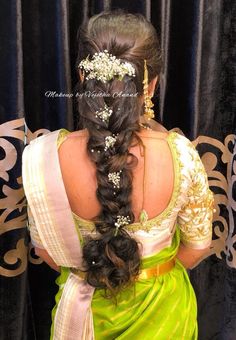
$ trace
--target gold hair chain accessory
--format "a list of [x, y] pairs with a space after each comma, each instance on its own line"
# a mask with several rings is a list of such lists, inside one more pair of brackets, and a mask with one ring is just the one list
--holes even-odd
[[152, 108], [154, 105], [151, 99], [151, 96], [149, 96], [148, 91], [148, 72], [146, 58], [144, 61], [144, 76], [143, 83], [144, 101], [144, 114], [147, 119], [148, 120], [149, 120], [155, 117], [154, 114], [154, 112]]

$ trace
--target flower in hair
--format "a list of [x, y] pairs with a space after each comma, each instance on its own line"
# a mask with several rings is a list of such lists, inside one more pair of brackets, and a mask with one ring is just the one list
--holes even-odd
[[105, 105], [104, 109], [99, 110], [101, 111], [96, 111], [95, 113], [95, 117], [98, 118], [99, 118], [104, 122], [108, 123], [109, 119], [113, 112], [114, 111], [110, 108], [105, 104]]
[[116, 236], [120, 228], [120, 227], [124, 227], [124, 226], [129, 224], [131, 221], [129, 216], [124, 216], [118, 215], [117, 218], [117, 220], [114, 225], [115, 225], [116, 229], [115, 230], [115, 236]]
[[110, 148], [113, 147], [116, 142], [117, 136], [113, 134], [112, 136], [106, 136], [105, 139], [105, 146], [104, 151], [106, 151]]
[[102, 52], [96, 53], [93, 55], [91, 60], [88, 60], [89, 56], [85, 59], [80, 62], [78, 67], [86, 72], [86, 80], [92, 79], [96, 79], [101, 81], [105, 83], [110, 80], [117, 76], [121, 81], [125, 75], [135, 76], [135, 69], [130, 62], [123, 62], [111, 54], [110, 55], [106, 49]]
[[121, 169], [119, 172], [116, 172], [108, 173], [108, 178], [109, 182], [112, 182], [113, 183], [113, 187], [116, 188], [120, 188], [120, 175], [122, 171]]

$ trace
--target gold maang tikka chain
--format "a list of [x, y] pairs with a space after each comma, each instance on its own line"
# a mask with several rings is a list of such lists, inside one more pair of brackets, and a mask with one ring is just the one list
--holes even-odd
[[151, 99], [151, 96], [149, 96], [148, 91], [148, 72], [146, 58], [144, 61], [144, 76], [143, 83], [144, 101], [144, 116], [149, 120], [155, 117], [154, 114], [154, 112], [152, 108], [154, 105]]

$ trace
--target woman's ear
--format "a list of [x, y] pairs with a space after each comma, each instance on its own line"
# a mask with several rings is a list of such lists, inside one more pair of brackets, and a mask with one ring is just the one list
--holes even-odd
[[84, 79], [84, 73], [80, 68], [79, 71], [79, 75], [81, 83], [83, 83]]

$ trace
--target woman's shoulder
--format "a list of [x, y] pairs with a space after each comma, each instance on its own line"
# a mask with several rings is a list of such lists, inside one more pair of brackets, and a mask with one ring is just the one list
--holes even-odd
[[144, 129], [142, 131], [138, 133], [141, 137], [150, 139], [165, 140], [169, 142], [169, 143], [173, 143], [177, 144], [186, 149], [193, 148], [194, 148], [194, 146], [188, 138], [184, 136], [181, 130], [177, 129], [168, 130], [164, 129], [159, 130], [147, 129], [148, 130]]
[[63, 128], [58, 131], [63, 134], [67, 134], [67, 137], [71, 138], [78, 137], [86, 137], [88, 136], [88, 132], [87, 129], [78, 130], [72, 131], [70, 131], [64, 128]]
[[66, 136], [66, 138], [71, 140], [82, 139], [87, 139], [88, 135], [88, 133], [87, 129], [80, 130], [70, 131], [64, 128], [63, 128], [59, 130], [59, 134], [58, 136], [60, 139], [60, 136]]
[[32, 136], [31, 135], [31, 139], [25, 147], [24, 150], [24, 154], [31, 152], [37, 152], [38, 149], [42, 150], [49, 147], [49, 145], [55, 145], [56, 142], [58, 148], [59, 148], [61, 144], [65, 144], [62, 142], [69, 141], [68, 143], [64, 143], [70, 146], [74, 143], [75, 139], [78, 141], [78, 139], [82, 140], [86, 139], [88, 134], [86, 130], [82, 130], [74, 131], [72, 132], [64, 128], [62, 128], [57, 130], [38, 135]]
[[58, 145], [58, 149], [63, 143], [63, 149], [70, 148], [74, 146], [77, 148], [81, 145], [86, 143], [88, 139], [88, 133], [87, 129], [72, 131], [74, 132], [69, 131], [65, 129], [60, 129], [59, 131], [57, 143]]
[[174, 147], [176, 150], [176, 154], [178, 158], [178, 162], [181, 164], [181, 168], [184, 169], [190, 173], [196, 173], [196, 169], [204, 169], [200, 156], [197, 149], [196, 150], [195, 146], [188, 138], [181, 134], [174, 131], [170, 131], [170, 136], [171, 134], [174, 138], [173, 139]]
[[168, 136], [170, 140], [173, 140], [176, 146], [181, 153], [198, 153], [193, 143], [187, 137], [183, 135], [182, 131], [176, 130], [171, 130], [168, 132]]
[[46, 130], [46, 132], [38, 134], [32, 134], [29, 139], [26, 145], [25, 144], [24, 153], [26, 153], [31, 151], [33, 152], [37, 152], [35, 151], [44, 147], [44, 145], [46, 146], [58, 139], [58, 136], [60, 132], [60, 130], [56, 130], [51, 132]]

